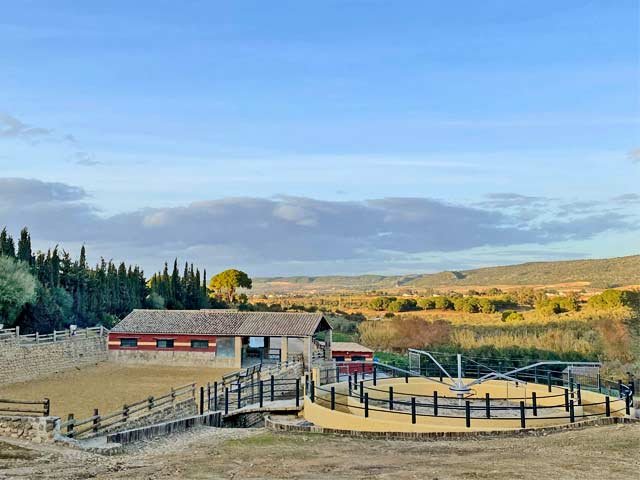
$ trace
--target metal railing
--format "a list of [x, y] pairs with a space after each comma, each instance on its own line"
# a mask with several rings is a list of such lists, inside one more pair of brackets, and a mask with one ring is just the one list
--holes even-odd
[[94, 436], [104, 432], [112, 427], [119, 425], [125, 426], [129, 422], [135, 419], [143, 417], [163, 407], [172, 406], [191, 397], [195, 400], [196, 390], [196, 383], [192, 383], [172, 389], [166, 394], [158, 397], [150, 396], [143, 400], [123, 405], [122, 409], [105, 414], [100, 414], [98, 409], [94, 409], [94, 415], [83, 419], [75, 419], [73, 412], [68, 415], [67, 421], [60, 423], [59, 427], [62, 434], [70, 438]]
[[[379, 385], [377, 381], [384, 379], [403, 380], [407, 384], [412, 377], [423, 377], [407, 370], [375, 362], [345, 362], [319, 371], [319, 377], [312, 381], [306, 380], [306, 396], [312, 401], [332, 410], [343, 409], [360, 411], [366, 419], [374, 411], [407, 417], [411, 415], [411, 422], [415, 424], [418, 417], [439, 417], [465, 420], [466, 427], [471, 427], [472, 419], [484, 418], [495, 420], [520, 420], [520, 428], [526, 428], [527, 420], [562, 420], [570, 422], [576, 422], [576, 408], [581, 406], [580, 418], [609, 417], [621, 414], [630, 415], [634, 388], [619, 381], [601, 379], [598, 388], [585, 388], [569, 379], [569, 385], [564, 386], [563, 373], [549, 369], [539, 373], [521, 372], [527, 380], [537, 379], [547, 386], [547, 395], [532, 391], [528, 396], [491, 397], [487, 392], [484, 397], [476, 397], [473, 392], [462, 397], [455, 394], [443, 395], [435, 389], [432, 395], [418, 395], [394, 391], [393, 385]], [[597, 402], [584, 402], [582, 394], [584, 390], [597, 391], [603, 394], [604, 399]], [[438, 383], [445, 383], [445, 379], [438, 375], [429, 379]]]
[[50, 400], [47, 398], [38, 401], [7, 399], [0, 399], [0, 415], [5, 416], [49, 416], [50, 412]]

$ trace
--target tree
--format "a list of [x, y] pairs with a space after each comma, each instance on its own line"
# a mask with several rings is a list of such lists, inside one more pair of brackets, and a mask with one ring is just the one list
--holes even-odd
[[402, 312], [416, 310], [417, 306], [416, 300], [412, 299], [406, 299], [402, 298], [396, 300], [392, 302], [388, 305], [388, 310], [392, 312]]
[[33, 256], [31, 244], [31, 238], [27, 228], [23, 228], [20, 233], [20, 238], [18, 242], [17, 258], [22, 261], [30, 265], [33, 263]]
[[7, 232], [6, 226], [0, 233], [0, 256], [7, 256], [15, 258], [15, 248], [13, 239]]
[[385, 297], [376, 297], [371, 300], [369, 304], [370, 308], [377, 311], [381, 311], [386, 310], [390, 303], [395, 300], [395, 298]]
[[3, 255], [0, 259], [0, 323], [9, 324], [13, 323], [25, 304], [34, 300], [36, 295], [36, 291], [37, 281], [29, 271], [28, 267], [25, 263], [16, 261], [12, 258]]
[[212, 277], [209, 284], [209, 290], [216, 291], [226, 296], [228, 302], [232, 304], [237, 287], [238, 288], [252, 289], [252, 281], [246, 273], [235, 269], [228, 269]]

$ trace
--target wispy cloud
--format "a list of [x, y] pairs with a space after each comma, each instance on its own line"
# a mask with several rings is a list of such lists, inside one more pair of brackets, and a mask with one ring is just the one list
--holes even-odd
[[72, 162], [80, 166], [90, 167], [102, 164], [102, 162], [97, 161], [91, 153], [77, 149], [82, 148], [74, 134], [68, 133], [62, 133], [58, 132], [54, 129], [31, 125], [7, 113], [0, 112], [0, 140], [13, 140], [24, 141], [31, 145], [36, 145], [41, 142], [56, 142], [67, 144], [72, 151], [70, 157]]
[[640, 163], [640, 148], [636, 148], [628, 152], [628, 158], [634, 163]]
[[52, 130], [27, 124], [12, 116], [6, 113], [0, 112], [0, 139], [15, 139], [24, 140], [30, 143], [36, 142], [37, 140], [50, 137], [53, 132]]

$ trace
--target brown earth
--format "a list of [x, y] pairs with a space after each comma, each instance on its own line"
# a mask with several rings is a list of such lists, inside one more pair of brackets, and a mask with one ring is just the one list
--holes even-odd
[[33, 381], [17, 383], [0, 387], [0, 398], [27, 400], [38, 400], [49, 397], [51, 404], [51, 414], [65, 418], [68, 413], [74, 413], [75, 418], [85, 418], [93, 415], [93, 409], [97, 407], [102, 414], [120, 409], [126, 403], [133, 403], [151, 396], [165, 395], [172, 388], [195, 382], [199, 385], [218, 380], [225, 374], [235, 370], [200, 367], [183, 367], [127, 365], [106, 362], [94, 366], [62, 372]]
[[[589, 428], [551, 434], [546, 436], [427, 442], [368, 440], [319, 435], [274, 434], [263, 429], [200, 429], [129, 449], [124, 455], [105, 457], [56, 446], [31, 446], [21, 455], [5, 456], [0, 454], [0, 478], [59, 479], [216, 479], [221, 478], [266, 479], [351, 479], [374, 478], [399, 480], [406, 479], [577, 479], [604, 478], [637, 479], [640, 466], [640, 424]], [[8, 448], [0, 442], [0, 452]]]

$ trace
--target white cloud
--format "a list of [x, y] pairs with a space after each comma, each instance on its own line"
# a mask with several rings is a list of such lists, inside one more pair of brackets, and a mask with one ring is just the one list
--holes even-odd
[[[492, 195], [490, 199], [504, 208], [494, 208], [454, 204], [428, 198], [383, 198], [360, 201], [325, 201], [303, 197], [250, 198], [244, 197], [202, 201], [184, 206], [168, 208], [140, 208], [104, 218], [88, 201], [86, 192], [81, 188], [63, 184], [15, 178], [0, 178], [0, 222], [15, 231], [25, 225], [29, 227], [34, 238], [50, 242], [87, 243], [137, 262], [131, 255], [158, 256], [158, 263], [170, 256], [193, 252], [224, 264], [243, 265], [294, 264], [298, 266], [340, 261], [343, 265], [380, 264], [388, 268], [394, 264], [403, 265], [412, 257], [482, 248], [499, 250], [521, 245], [543, 245], [570, 240], [585, 240], [607, 231], [625, 232], [639, 228], [630, 213], [606, 211], [606, 201], [598, 208], [598, 202], [582, 203], [573, 209], [566, 209], [571, 203], [512, 194]], [[541, 203], [568, 210], [564, 215], [548, 218], [534, 208], [528, 218], [521, 218], [519, 210], [513, 211], [512, 206]]]

